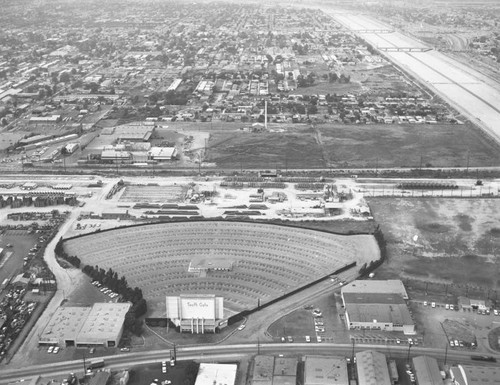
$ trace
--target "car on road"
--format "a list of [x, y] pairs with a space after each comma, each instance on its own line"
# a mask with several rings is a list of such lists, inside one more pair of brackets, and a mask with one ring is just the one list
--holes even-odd
[[450, 309], [450, 305], [449, 304], [445, 304], [445, 309], [448, 310]]
[[286, 342], [286, 341], [285, 337], [281, 337], [281, 342]]
[[425, 300], [423, 303], [424, 306], [427, 306], [428, 304], [427, 300], [426, 302]]
[[308, 336], [305, 336], [306, 343], [307, 341], [308, 343], [312, 341], [311, 340], [310, 336], [306, 335]]
[[434, 302], [432, 302], [431, 305], [432, 308], [435, 308], [436, 307], [436, 303]]
[[322, 341], [322, 337], [318, 335], [316, 337], [318, 343], [321, 343]]
[[236, 329], [240, 331], [241, 331], [245, 329], [246, 325], [247, 324], [243, 324], [241, 325]]

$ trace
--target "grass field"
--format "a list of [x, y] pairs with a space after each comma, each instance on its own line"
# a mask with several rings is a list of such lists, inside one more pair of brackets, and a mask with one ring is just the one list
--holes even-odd
[[284, 133], [252, 133], [236, 131], [217, 131], [211, 133], [205, 160], [220, 167], [246, 168], [285, 168], [370, 167], [416, 167], [422, 166], [449, 167], [466, 166], [468, 155], [470, 167], [500, 165], [500, 153], [497, 146], [487, 142], [469, 125], [455, 125], [443, 124], [429, 125], [407, 124], [383, 125], [379, 124], [369, 125], [343, 125], [325, 124], [317, 127], [317, 132], [306, 126], [294, 126]]
[[[368, 200], [376, 221], [380, 224], [388, 244], [388, 262], [379, 269], [382, 276], [399, 276], [422, 279], [432, 282], [446, 282], [458, 285], [470, 285], [490, 288], [496, 290], [500, 288], [500, 263], [498, 259], [500, 248], [500, 208], [498, 200], [490, 199], [477, 200], [425, 198], [423, 199], [372, 199]], [[416, 243], [413, 236], [418, 236]]]

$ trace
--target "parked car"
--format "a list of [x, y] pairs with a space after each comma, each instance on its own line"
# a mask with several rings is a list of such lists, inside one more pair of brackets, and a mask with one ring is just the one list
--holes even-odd
[[55, 348], [54, 346], [53, 353], [53, 354], [57, 354], [58, 353], [60, 348], [57, 346]]

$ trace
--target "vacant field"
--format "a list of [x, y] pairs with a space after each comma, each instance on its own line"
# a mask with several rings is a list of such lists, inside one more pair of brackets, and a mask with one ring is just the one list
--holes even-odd
[[345, 164], [354, 167], [375, 167], [378, 163], [378, 167], [419, 167], [422, 159], [422, 166], [431, 165], [437, 167], [446, 167], [467, 166], [467, 153], [469, 149], [469, 166], [491, 166], [500, 164], [500, 153], [497, 146], [486, 143], [476, 130], [467, 125], [457, 125], [441, 124], [432, 125], [410, 124], [388, 125], [348, 125], [332, 126], [324, 125], [320, 126], [324, 151], [328, 154], [333, 166], [339, 166]]
[[[388, 244], [388, 263], [384, 264], [380, 270], [383, 275], [416, 278], [433, 282], [441, 282], [490, 288], [496, 290], [500, 288], [499, 274], [500, 270], [499, 252], [500, 248], [500, 208], [498, 200], [490, 199], [472, 200], [428, 198], [420, 199], [368, 199], [375, 220], [380, 224]], [[415, 236], [419, 237], [415, 243]]]
[[[239, 222], [182, 222], [123, 228], [111, 231], [96, 233], [67, 241], [64, 246], [70, 255], [76, 255], [86, 264], [97, 265], [105, 269], [111, 268], [120, 275], [124, 275], [131, 286], [142, 288], [146, 300], [162, 304], [166, 295], [178, 295], [184, 293], [212, 293], [224, 296], [226, 309], [232, 312], [254, 307], [259, 301], [263, 304], [282, 295], [332, 272], [354, 261], [360, 265], [379, 258], [379, 249], [372, 235], [343, 236], [310, 230], [264, 224], [255, 224]], [[205, 274], [188, 272], [191, 261], [197, 260], [201, 257], [215, 262], [222, 259], [232, 262], [232, 271], [210, 271]]]
[[213, 163], [222, 168], [278, 168], [282, 169], [305, 168], [350, 167], [415, 167], [424, 166], [447, 167], [466, 166], [468, 152], [470, 167], [500, 165], [500, 153], [497, 146], [487, 142], [469, 125], [433, 124], [435, 125], [405, 124], [344, 125], [324, 124], [317, 127], [316, 133], [310, 128], [298, 125], [288, 131], [281, 133], [215, 132], [211, 133], [205, 162]]
[[322, 154], [321, 146], [315, 138], [314, 133], [309, 127], [284, 133], [263, 133], [236, 132], [226, 133], [218, 132], [210, 135], [208, 146], [208, 153], [205, 158], [206, 162], [214, 163], [223, 168], [252, 168], [273, 169], [277, 167], [282, 169], [289, 168], [322, 168], [326, 166]]

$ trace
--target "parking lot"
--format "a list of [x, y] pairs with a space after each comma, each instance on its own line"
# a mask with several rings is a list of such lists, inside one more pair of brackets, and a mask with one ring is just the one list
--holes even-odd
[[[450, 299], [449, 303], [435, 303], [435, 307], [432, 307], [432, 302], [428, 302], [426, 307], [423, 301], [410, 301], [410, 307], [419, 329], [423, 335], [425, 346], [437, 348], [443, 348], [446, 346], [453, 349], [468, 350], [476, 350], [480, 351], [488, 348], [488, 341], [487, 336], [489, 331], [493, 328], [500, 326], [500, 316], [496, 315], [492, 310], [490, 313], [468, 309], [459, 309]], [[450, 309], [450, 304], [453, 304], [453, 310]], [[472, 345], [473, 342], [477, 346]]]

